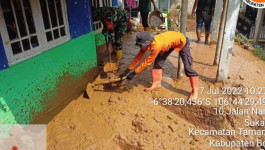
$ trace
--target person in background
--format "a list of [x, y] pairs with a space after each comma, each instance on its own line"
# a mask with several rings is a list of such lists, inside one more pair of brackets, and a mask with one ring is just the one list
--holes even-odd
[[[116, 7], [101, 7], [93, 10], [93, 21], [101, 21], [103, 24], [103, 30], [102, 32], [104, 36], [107, 36], [107, 41], [112, 44], [107, 44], [110, 46], [114, 46], [117, 54], [117, 58], [120, 59], [122, 58], [122, 50], [123, 48], [122, 43], [122, 39], [126, 32], [129, 19], [128, 15], [126, 11]], [[110, 47], [107, 49], [109, 50], [112, 48]]]
[[158, 9], [155, 4], [154, 0], [139, 0], [138, 11], [139, 9], [142, 20], [142, 23], [144, 28], [144, 32], [145, 31], [149, 32], [149, 34], [151, 33], [151, 29], [148, 24], [148, 17], [149, 13], [151, 10], [151, 2], [153, 3], [154, 9], [154, 10], [158, 10]]
[[214, 14], [215, 0], [195, 0], [194, 5], [192, 11], [192, 15], [194, 18], [195, 14], [195, 8], [196, 10], [196, 22], [197, 26], [196, 27], [197, 41], [195, 42], [200, 43], [201, 39], [201, 30], [203, 26], [203, 22], [205, 26], [205, 44], [209, 44], [209, 41], [208, 41], [211, 30], [211, 26], [212, 18], [213, 14]]
[[[167, 58], [174, 50], [178, 52], [184, 64], [184, 68], [186, 76], [189, 77], [190, 82], [192, 89], [192, 91], [189, 98], [192, 100], [197, 99], [198, 93], [199, 84], [199, 80], [198, 73], [192, 69], [191, 64], [192, 66], [193, 60], [190, 51], [189, 44], [190, 46], [189, 40], [184, 34], [175, 31], [171, 31], [159, 34], [153, 37], [151, 37], [147, 31], [137, 33], [136, 40], [136, 45], [140, 46], [140, 50], [138, 54], [134, 59], [127, 69], [118, 77], [124, 79], [125, 77], [130, 80], [134, 78], [134, 76], [142, 72], [145, 68], [149, 66], [154, 62], [154, 65], [152, 70], [152, 74], [153, 80], [151, 88], [146, 88], [146, 90], [153, 90], [161, 87], [162, 77], [162, 69]], [[134, 71], [131, 74], [130, 71], [134, 69], [141, 60], [147, 50], [151, 52], [147, 59]]]

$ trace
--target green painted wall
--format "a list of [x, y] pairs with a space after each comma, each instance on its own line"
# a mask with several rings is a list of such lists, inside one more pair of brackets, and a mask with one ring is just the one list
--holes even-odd
[[105, 44], [105, 38], [103, 34], [101, 33], [100, 33], [96, 35], [95, 38], [96, 46], [98, 47], [104, 44]]
[[58, 85], [66, 81], [65, 79], [74, 81], [80, 79], [84, 73], [88, 72], [92, 68], [96, 67], [97, 63], [94, 31], [90, 33], [70, 41], [52, 49], [47, 51], [44, 53], [35, 57], [12, 66], [8, 69], [4, 70], [0, 72], [0, 124], [27, 124], [33, 121], [37, 115], [45, 109], [49, 103], [50, 103], [54, 100], [58, 93]]

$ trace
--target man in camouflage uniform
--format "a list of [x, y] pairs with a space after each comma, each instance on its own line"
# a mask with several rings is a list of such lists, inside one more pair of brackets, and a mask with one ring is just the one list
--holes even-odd
[[105, 37], [107, 36], [108, 42], [115, 46], [115, 47], [117, 54], [118, 59], [121, 59], [122, 57], [122, 48], [123, 50], [122, 43], [122, 39], [126, 32], [129, 19], [128, 15], [126, 11], [119, 8], [113, 7], [99, 7], [101, 8], [96, 8], [93, 12], [93, 20], [96, 21], [100, 20], [103, 24], [104, 27], [102, 32]]

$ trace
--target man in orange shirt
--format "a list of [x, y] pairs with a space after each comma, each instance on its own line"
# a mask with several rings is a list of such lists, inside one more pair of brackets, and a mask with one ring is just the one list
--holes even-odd
[[141, 60], [148, 49], [151, 53], [145, 61], [136, 69], [125, 78], [132, 80], [131, 79], [137, 74], [143, 71], [146, 67], [150, 65], [155, 61], [152, 71], [153, 82], [151, 87], [145, 90], [153, 90], [161, 87], [162, 77], [162, 69], [164, 65], [165, 61], [171, 52], [175, 50], [179, 52], [179, 56], [180, 56], [184, 64], [184, 68], [186, 76], [189, 77], [191, 86], [192, 88], [192, 92], [189, 98], [193, 99], [197, 99], [199, 82], [199, 78], [197, 72], [193, 70], [191, 66], [193, 61], [190, 53], [189, 44], [189, 39], [185, 37], [185, 35], [179, 32], [171, 31], [167, 32], [151, 37], [147, 31], [137, 33], [136, 40], [136, 45], [141, 47], [140, 51], [128, 68], [118, 77], [122, 78], [125, 77], [130, 71], [134, 69]]

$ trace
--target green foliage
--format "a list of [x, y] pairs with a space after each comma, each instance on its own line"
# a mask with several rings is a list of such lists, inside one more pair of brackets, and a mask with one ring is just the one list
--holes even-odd
[[256, 48], [252, 50], [251, 50], [254, 54], [260, 58], [265, 61], [265, 50], [261, 48]]
[[250, 46], [253, 44], [249, 41], [247, 41], [246, 40], [245, 45]]
[[240, 35], [238, 38], [239, 43], [240, 42], [244, 42], [244, 40]]
[[169, 14], [171, 14], [167, 11], [162, 11], [162, 13], [164, 13], [168, 15]]
[[234, 39], [239, 41], [240, 37], [239, 33], [238, 35], [237, 33], [234, 38]]
[[234, 38], [235, 39], [239, 41], [237, 42], [245, 43], [246, 45], [246, 43], [250, 45], [251, 45], [251, 43], [245, 39], [247, 39], [247, 36], [246, 38], [247, 35], [241, 36], [243, 35], [237, 34], [236, 34]]
[[245, 41], [245, 40], [242, 36], [240, 39], [240, 42], [244, 43]]

